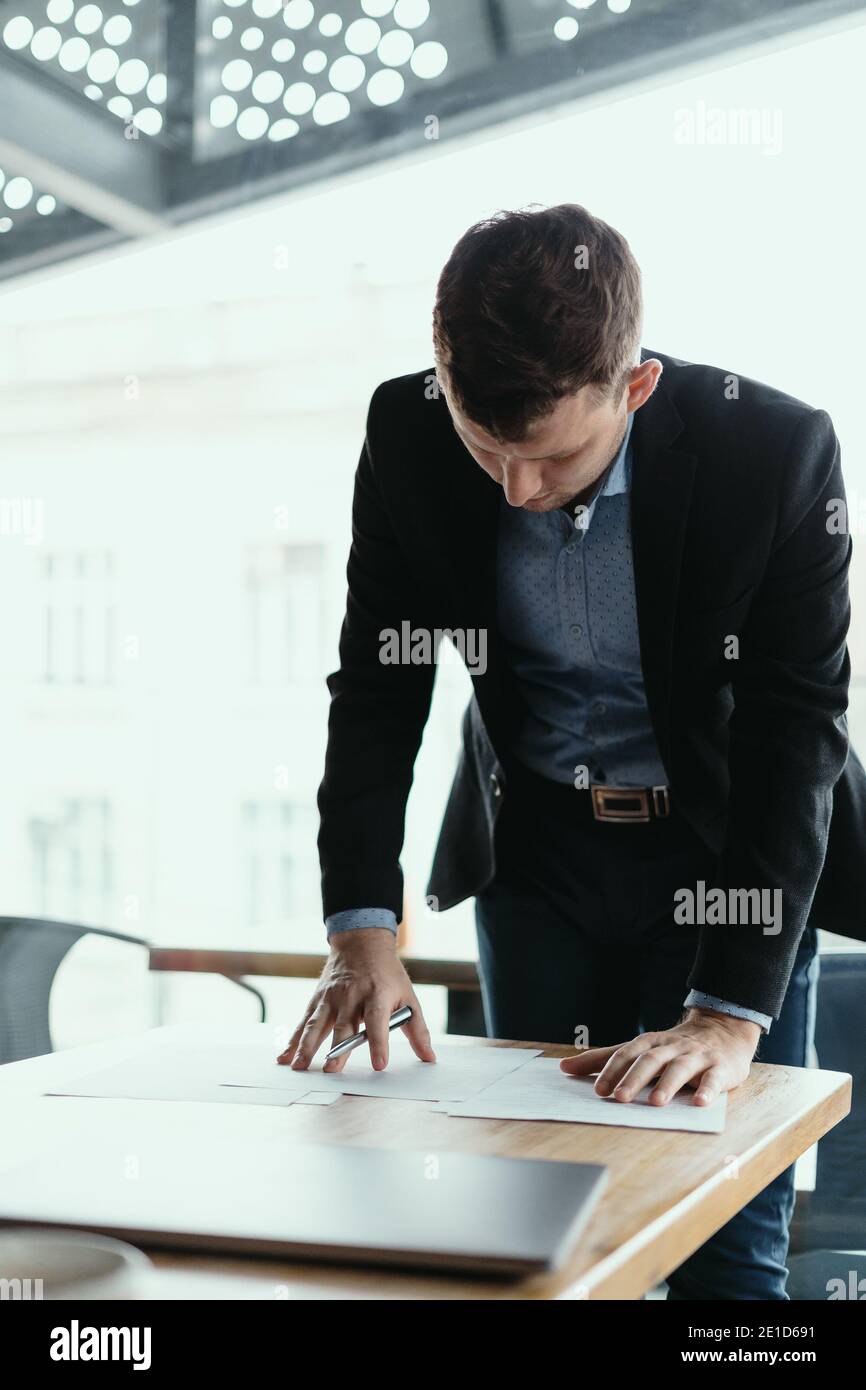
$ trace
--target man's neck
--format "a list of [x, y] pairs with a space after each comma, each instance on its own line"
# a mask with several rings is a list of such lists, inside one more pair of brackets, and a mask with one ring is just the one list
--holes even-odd
[[612, 462], [595, 481], [569, 499], [566, 503], [562, 504], [560, 509], [573, 519], [577, 508], [581, 506], [589, 506], [602, 489], [612, 468]]

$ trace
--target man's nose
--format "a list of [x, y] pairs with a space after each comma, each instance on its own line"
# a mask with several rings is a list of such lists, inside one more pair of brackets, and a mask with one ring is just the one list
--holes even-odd
[[537, 470], [524, 464], [516, 463], [512, 460], [503, 463], [503, 479], [502, 483], [508, 503], [512, 506], [519, 507], [532, 498], [540, 489], [540, 481]]

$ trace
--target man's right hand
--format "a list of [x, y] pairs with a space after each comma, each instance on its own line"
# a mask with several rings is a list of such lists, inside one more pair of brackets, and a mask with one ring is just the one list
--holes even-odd
[[[395, 935], [386, 928], [363, 927], [333, 934], [330, 954], [311, 1000], [285, 1051], [278, 1058], [278, 1062], [305, 1071], [330, 1032], [334, 1032], [331, 1047], [358, 1032], [363, 1024], [368, 1035], [372, 1067], [378, 1071], [387, 1067], [389, 1055], [389, 1020], [394, 1011], [409, 1004], [413, 1011], [412, 1018], [402, 1028], [419, 1060], [430, 1062], [436, 1060], [418, 999], [397, 953]], [[347, 1053], [325, 1065], [326, 1072], [341, 1071], [352, 1054]]]

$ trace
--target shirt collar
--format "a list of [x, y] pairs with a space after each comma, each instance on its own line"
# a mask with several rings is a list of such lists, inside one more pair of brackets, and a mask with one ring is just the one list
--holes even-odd
[[599, 495], [610, 496], [629, 491], [631, 479], [630, 436], [635, 412], [630, 412], [627, 418], [626, 430], [619, 450], [612, 463], [609, 467], [607, 479]]

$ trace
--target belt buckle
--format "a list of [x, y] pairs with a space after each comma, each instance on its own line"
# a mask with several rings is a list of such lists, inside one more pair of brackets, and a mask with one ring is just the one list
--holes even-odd
[[651, 820], [649, 794], [646, 788], [618, 788], [597, 784], [591, 786], [592, 801], [594, 818], [601, 822], [621, 822], [644, 823]]
[[591, 786], [593, 813], [596, 820], [603, 822], [619, 822], [646, 823], [654, 818], [659, 819], [668, 818], [670, 814], [669, 788], [663, 785], [650, 788], [617, 788], [596, 784]]

